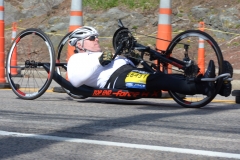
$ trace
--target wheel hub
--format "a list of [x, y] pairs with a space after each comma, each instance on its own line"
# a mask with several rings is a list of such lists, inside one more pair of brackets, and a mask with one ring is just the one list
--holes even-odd
[[25, 63], [25, 67], [28, 68], [37, 68], [38, 64], [38, 62], [36, 62], [33, 60], [29, 61], [31, 60], [26, 60]]

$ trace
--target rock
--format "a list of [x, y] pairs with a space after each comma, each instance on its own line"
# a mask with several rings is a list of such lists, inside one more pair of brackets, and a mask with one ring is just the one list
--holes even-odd
[[[206, 25], [211, 27], [212, 29], [219, 30], [226, 32], [236, 32], [236, 30], [234, 30], [240, 26], [239, 16], [238, 18], [239, 12], [240, 11], [236, 8], [212, 8], [213, 9], [204, 8], [200, 6], [196, 6], [191, 9], [191, 12], [194, 18], [197, 19], [204, 21]], [[227, 40], [231, 38], [233, 36], [230, 34], [228, 34], [220, 32], [213, 32], [214, 35], [218, 38]]]
[[51, 24], [59, 23], [60, 19], [60, 17], [54, 16], [55, 17], [51, 17], [48, 21], [48, 24], [53, 25]]
[[55, 32], [65, 30], [67, 30], [69, 25], [65, 23], [57, 23], [55, 24], [45, 31], [48, 32]]
[[191, 11], [191, 12], [193, 16], [194, 17], [198, 19], [202, 19], [203, 18], [207, 15], [210, 10], [208, 8], [204, 8], [200, 6], [196, 6], [192, 8]]
[[41, 0], [22, 0], [22, 2], [20, 1], [19, 0], [18, 5], [14, 6], [9, 2], [5, 2], [4, 4], [5, 10], [5, 22], [7, 25], [12, 23], [13, 22], [18, 21], [22, 19], [40, 16], [45, 14], [53, 8], [56, 8], [59, 4], [63, 2], [65, 0], [49, 0], [45, 2], [44, 2]]
[[98, 18], [103, 19], [107, 20], [106, 19], [110, 20], [123, 19], [129, 15], [128, 13], [122, 11], [116, 7], [114, 8], [109, 9], [107, 12], [106, 12], [100, 15]]
[[19, 20], [25, 18], [25, 15], [24, 14], [19, 12], [18, 8], [12, 5], [11, 4], [11, 3], [6, 2], [4, 3], [5, 11], [4, 17], [5, 21], [6, 26], [7, 25], [11, 24], [11, 23]]

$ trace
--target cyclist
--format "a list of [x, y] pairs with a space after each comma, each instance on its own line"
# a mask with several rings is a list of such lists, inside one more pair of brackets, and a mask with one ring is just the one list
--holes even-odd
[[[203, 82], [197, 79], [193, 81], [189, 81], [189, 80], [182, 76], [178, 76], [169, 74], [159, 73], [151, 73], [146, 70], [142, 68], [138, 68], [134, 65], [137, 63], [136, 60], [127, 58], [121, 55], [112, 60], [113, 55], [109, 51], [102, 52], [101, 48], [99, 44], [98, 34], [97, 30], [88, 26], [84, 26], [79, 28], [72, 32], [69, 37], [69, 44], [75, 47], [75, 54], [71, 56], [68, 62], [67, 68], [68, 74], [68, 78], [70, 82], [74, 87], [78, 87], [82, 85], [85, 85], [96, 88], [105, 88], [128, 89], [142, 89], [150, 91], [157, 90], [171, 90], [183, 94], [191, 95], [196, 94], [202, 94], [210, 96], [215, 93], [214, 82]], [[212, 78], [215, 77], [215, 68], [214, 61], [210, 60], [207, 70], [205, 74], [198, 77]]]

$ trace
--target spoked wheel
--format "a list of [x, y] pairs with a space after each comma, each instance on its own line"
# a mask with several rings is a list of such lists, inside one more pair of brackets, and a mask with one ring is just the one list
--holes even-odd
[[[69, 44], [68, 46], [69, 35], [73, 32], [70, 32], [64, 36], [60, 42], [58, 46], [57, 53], [57, 61], [55, 62], [60, 63], [64, 65], [59, 66], [57, 65], [56, 67], [56, 71], [58, 74], [64, 78], [67, 78], [67, 62], [70, 57], [68, 55], [68, 48]], [[76, 99], [84, 99], [88, 97], [81, 95], [77, 95], [72, 93], [68, 90], [62, 87], [63, 91], [64, 91], [70, 96]], [[72, 54], [74, 54], [73, 52]]]
[[[23, 99], [30, 100], [37, 98], [43, 94], [48, 88], [51, 82], [55, 66], [55, 55], [54, 48], [51, 41], [45, 33], [38, 29], [30, 28], [32, 29], [27, 29], [18, 34], [14, 41], [13, 41], [9, 52], [6, 61], [6, 72], [8, 81], [14, 93], [19, 97]], [[44, 69], [45, 68], [49, 68], [49, 73]]]
[[[213, 60], [215, 64], [215, 70], [216, 76], [221, 75], [223, 70], [222, 65], [223, 59], [221, 51], [216, 41], [209, 35], [207, 33], [196, 30], [191, 30], [178, 34], [172, 41], [169, 45], [166, 51], [166, 54], [174, 58], [183, 61], [187, 52], [189, 58], [187, 61], [191, 60], [191, 65], [188, 69], [184, 71], [180, 69], [168, 66], [167, 72], [170, 74], [181, 74], [185, 77], [190, 78], [194, 78], [200, 74], [204, 75], [205, 72], [208, 66], [209, 60]], [[222, 83], [222, 79], [218, 79], [218, 80], [214, 82], [216, 90], [215, 94], [208, 96], [200, 94], [192, 95], [188, 95], [184, 98], [177, 93], [169, 90], [169, 93], [176, 102], [181, 105], [185, 107], [194, 108], [199, 108], [204, 106], [213, 100], [216, 95], [221, 87]], [[166, 67], [165, 70], [166, 73]]]

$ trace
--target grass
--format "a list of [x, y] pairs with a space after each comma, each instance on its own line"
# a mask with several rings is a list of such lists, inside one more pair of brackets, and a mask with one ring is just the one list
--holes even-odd
[[156, 6], [159, 6], [159, 0], [147, 0], [149, 1], [143, 0], [83, 0], [83, 5], [86, 6], [90, 7], [96, 10], [103, 9], [107, 9], [119, 6], [123, 6], [132, 9], [141, 8], [143, 10], [150, 10], [156, 8]]

